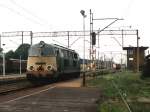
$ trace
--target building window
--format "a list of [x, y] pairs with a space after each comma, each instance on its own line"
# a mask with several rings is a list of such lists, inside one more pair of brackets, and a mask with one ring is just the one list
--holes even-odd
[[133, 55], [133, 50], [128, 50], [128, 54], [131, 55]]

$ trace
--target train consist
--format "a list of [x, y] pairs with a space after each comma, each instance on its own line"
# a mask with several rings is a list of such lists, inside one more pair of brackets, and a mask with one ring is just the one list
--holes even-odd
[[40, 43], [31, 46], [29, 50], [28, 60], [27, 61], [27, 72], [26, 74], [28, 79], [32, 80], [33, 79], [56, 79], [60, 77], [78, 77], [80, 74], [80, 61], [78, 53], [73, 50], [67, 48], [54, 44], [48, 44], [43, 41], [38, 42]]

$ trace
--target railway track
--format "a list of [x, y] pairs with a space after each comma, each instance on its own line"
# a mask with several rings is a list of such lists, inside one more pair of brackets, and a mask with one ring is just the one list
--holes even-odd
[[[12, 92], [22, 90], [29, 88], [32, 88], [48, 84], [56, 83], [61, 82], [68, 81], [68, 79], [67, 80], [57, 81], [52, 81], [48, 83], [42, 84], [34, 84], [30, 82], [25, 78], [21, 78], [23, 79], [10, 80], [6, 81], [7, 80], [0, 80], [0, 95], [6, 94]], [[100, 73], [105, 74], [106, 72], [106, 70], [102, 70], [100, 71], [92, 71], [92, 72], [90, 71], [86, 72], [86, 77], [91, 77], [96, 76], [97, 73]], [[80, 78], [82, 78], [82, 74], [81, 72]], [[74, 79], [69, 79], [69, 80], [73, 80]]]
[[51, 111], [60, 112], [64, 111], [65, 112], [90, 112], [96, 112], [96, 109], [97, 103], [96, 103], [99, 99], [100, 94], [100, 90], [96, 88], [83, 88], [77, 85], [78, 84], [82, 82], [80, 78], [76, 79], [72, 79], [64, 81], [54, 83], [35, 88], [27, 89], [23, 91], [19, 91], [12, 93], [14, 94], [9, 94], [0, 96], [1, 101], [0, 104], [0, 111], [4, 112], [8, 112], [13, 111], [13, 112], [17, 111], [22, 112], [26, 111], [31, 112], [35, 111], [38, 112], [47, 112]]
[[12, 92], [24, 90], [32, 88], [34, 88], [50, 84], [53, 84], [62, 83], [74, 80], [74, 79], [59, 80], [57, 81], [51, 81], [44, 83], [32, 83], [26, 79], [21, 79], [23, 80], [18, 80], [4, 81], [2, 82], [1, 80], [0, 85], [0, 95], [4, 95]]
[[36, 86], [34, 85], [27, 80], [28, 79], [24, 79], [22, 80], [17, 80], [9, 81], [5, 81], [3, 84], [1, 81], [0, 90], [0, 95], [6, 94], [13, 91], [16, 91], [28, 88], [30, 88]]

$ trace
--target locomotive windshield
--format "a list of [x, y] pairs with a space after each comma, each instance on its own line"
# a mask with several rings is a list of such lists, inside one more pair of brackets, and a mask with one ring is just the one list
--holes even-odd
[[29, 56], [53, 56], [54, 54], [54, 49], [52, 47], [46, 46], [42, 47], [36, 46], [32, 47], [29, 49]]

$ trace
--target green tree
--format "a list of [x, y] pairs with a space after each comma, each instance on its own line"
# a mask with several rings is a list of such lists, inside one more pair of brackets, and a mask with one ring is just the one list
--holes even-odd
[[14, 53], [14, 57], [15, 59], [19, 59], [21, 55], [21, 59], [26, 60], [27, 60], [28, 54], [28, 50], [30, 47], [30, 45], [28, 44], [23, 44], [19, 46]]
[[6, 59], [14, 58], [14, 52], [11, 50], [9, 51], [5, 54]]

